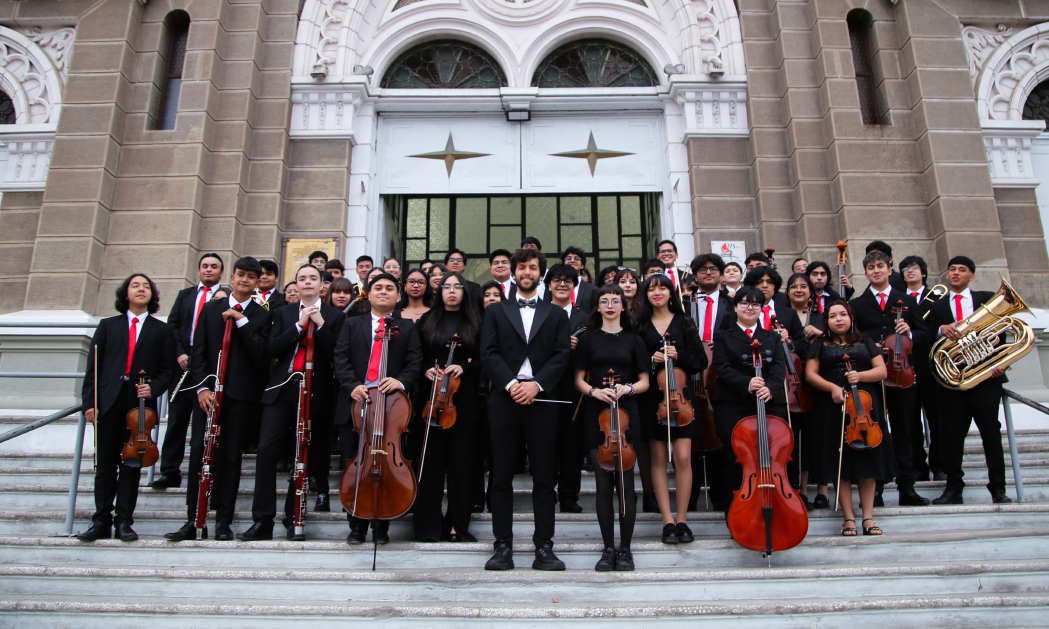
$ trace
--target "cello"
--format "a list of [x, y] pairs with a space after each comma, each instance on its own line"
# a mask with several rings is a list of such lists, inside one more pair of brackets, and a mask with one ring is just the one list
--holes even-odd
[[[617, 474], [619, 485], [618, 491], [620, 510], [620, 518], [624, 518], [625, 514], [623, 470], [634, 468], [636, 460], [635, 452], [626, 438], [626, 432], [629, 427], [629, 414], [619, 407], [618, 398], [614, 398], [609, 404], [609, 408], [602, 410], [599, 416], [599, 426], [606, 439], [598, 448], [598, 465], [603, 469]], [[614, 391], [621, 381], [620, 377], [615, 375], [613, 370], [609, 369], [608, 376], [602, 379], [603, 384]]]
[[311, 405], [315, 343], [315, 322], [311, 319], [307, 322], [305, 339], [304, 366], [300, 382], [297, 419], [295, 433], [295, 453], [293, 477], [296, 500], [294, 505], [292, 541], [305, 541], [304, 527], [307, 511], [309, 484], [307, 471], [308, 463], [308, 451], [311, 438]]
[[[883, 340], [882, 344], [888, 374], [884, 383], [884, 387], [895, 388], [909, 388], [915, 384], [915, 368], [911, 359], [913, 348], [913, 340], [906, 335], [894, 333]], [[895, 321], [897, 325], [902, 318], [903, 312], [908, 310], [901, 298], [891, 310], [896, 316]]]
[[[802, 413], [811, 411], [815, 401], [811, 390], [804, 381], [802, 377], [803, 371], [801, 358], [794, 351], [793, 342], [789, 338], [781, 341], [783, 350], [786, 357], [787, 372], [784, 384], [788, 402], [788, 419], [790, 413]], [[778, 333], [784, 327], [774, 314], [771, 318], [773, 330]]]
[[[409, 460], [405, 459], [400, 446], [411, 416], [411, 401], [403, 390], [384, 393], [376, 386], [368, 390], [364, 403], [353, 401], [351, 414], [358, 437], [358, 450], [353, 458], [347, 460], [340, 484], [340, 499], [345, 509], [351, 516], [366, 520], [391, 520], [401, 517], [411, 509], [417, 495], [417, 481]], [[388, 315], [383, 319], [384, 329], [373, 339], [381, 342], [377, 383], [386, 379], [390, 340], [398, 335], [399, 328], [393, 325], [394, 319]]]
[[[800, 544], [806, 538], [808, 527], [808, 515], [806, 507], [787, 479], [786, 464], [790, 460], [794, 440], [792, 430], [781, 417], [766, 415], [765, 402], [757, 397], [757, 413], [739, 421], [732, 432], [732, 446], [743, 469], [743, 482], [735, 493], [727, 515], [727, 524], [733, 539], [745, 548], [763, 553], [771, 561], [771, 552], [788, 550]], [[755, 340], [751, 346], [753, 355], [743, 357], [752, 360], [756, 378], [762, 378], [762, 362], [772, 362], [771, 352], [766, 352], [767, 358], [763, 358], [760, 341]]]
[[[846, 441], [849, 446], [857, 450], [864, 450], [873, 448], [879, 445], [883, 438], [882, 430], [878, 424], [870, 415], [872, 408], [872, 398], [867, 391], [859, 390], [858, 385], [851, 383], [851, 394], [847, 393], [844, 405], [849, 421], [845, 427]], [[854, 371], [848, 354], [843, 357], [847, 372]]]
[[445, 430], [454, 426], [457, 418], [457, 409], [452, 401], [460, 386], [460, 379], [451, 377], [447, 372], [447, 368], [453, 364], [454, 354], [460, 338], [455, 334], [449, 344], [449, 351], [445, 369], [441, 369], [436, 363], [437, 375], [432, 384], [430, 396], [425, 406], [424, 413], [424, 420], [426, 424], [418, 476], [417, 480], [421, 482], [425, 461], [425, 456], [429, 433], [431, 429]]
[[[159, 450], [152, 436], [157, 423], [157, 413], [152, 409], [146, 407], [146, 398], [139, 398], [138, 408], [133, 408], [126, 413], [126, 424], [131, 436], [122, 449], [122, 462], [130, 468], [140, 468], [153, 466], [159, 458]], [[143, 385], [149, 382], [144, 371], [139, 371], [138, 384]]]

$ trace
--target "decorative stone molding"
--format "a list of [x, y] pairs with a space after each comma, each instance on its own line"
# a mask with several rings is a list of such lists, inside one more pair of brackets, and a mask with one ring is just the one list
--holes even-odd
[[33, 124], [57, 124], [61, 109], [63, 80], [61, 72], [52, 59], [38, 44], [19, 32], [0, 26], [0, 88], [13, 100], [18, 125]]
[[[985, 58], [975, 80], [976, 97], [981, 120], [1022, 120], [1023, 106], [1032, 90], [1041, 82], [1049, 78], [1049, 23], [1042, 23], [1005, 38], [990, 54], [986, 54], [988, 30], [981, 34], [973, 30], [968, 31], [973, 40], [983, 40], [979, 52], [984, 54]], [[970, 45], [971, 58], [975, 49]], [[967, 34], [967, 45], [971, 41]]]
[[26, 37], [40, 46], [52, 61], [59, 72], [64, 86], [68, 73], [68, 60], [75, 37], [75, 29], [71, 27], [55, 28], [32, 27], [20, 30]]
[[480, 9], [498, 20], [513, 23], [532, 23], [541, 20], [560, 8], [567, 0], [473, 0], [474, 4]]
[[720, 60], [727, 74], [745, 74], [745, 67], [742, 63], [742, 41], [739, 36], [740, 30], [739, 19], [733, 3], [726, 3], [721, 0], [692, 0], [691, 4], [696, 14], [696, 19], [700, 29], [699, 42], [702, 53], [703, 66], [697, 69], [699, 73], [707, 73], [707, 63], [714, 59]]
[[1024, 187], [1033, 188], [1038, 186], [1039, 182], [1034, 173], [1031, 154], [1031, 141], [1045, 130], [1045, 121], [983, 121], [982, 127], [989, 168], [991, 173], [992, 186], [996, 188], [1009, 187]]
[[685, 139], [714, 136], [740, 136], [745, 137], [749, 135], [749, 127], [746, 110], [747, 104], [747, 88], [745, 83], [741, 82], [714, 83], [710, 82], [672, 82], [670, 96], [676, 100], [681, 107], [684, 119], [684, 133]]
[[[5, 163], [1, 160], [6, 154], [6, 163], [3, 168], [3, 176], [0, 182], [0, 191], [18, 191], [43, 190], [46, 184], [54, 141], [55, 133], [48, 125], [10, 125], [16, 132], [0, 132], [0, 164]], [[31, 127], [39, 127], [34, 132]]]
[[967, 55], [969, 59], [970, 74], [975, 86], [977, 77], [987, 59], [994, 50], [1013, 34], [1012, 29], [1003, 24], [998, 24], [994, 30], [978, 26], [963, 26], [962, 35], [966, 48]]
[[356, 109], [365, 93], [363, 81], [353, 85], [341, 84], [328, 85], [320, 84], [292, 84], [292, 108], [290, 134], [292, 138], [320, 137], [329, 138], [353, 138], [353, 125]]

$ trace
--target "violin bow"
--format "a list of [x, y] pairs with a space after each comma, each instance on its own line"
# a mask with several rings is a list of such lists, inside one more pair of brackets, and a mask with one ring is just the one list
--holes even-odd
[[668, 462], [672, 463], [672, 452], [673, 448], [671, 434], [669, 379], [673, 373], [667, 369], [672, 367], [668, 354], [668, 340], [666, 334], [664, 337], [664, 363], [665, 381], [667, 385], [665, 388], [665, 403], [667, 411], [667, 429], [668, 439], [667, 444]]
[[843, 399], [842, 408], [842, 436], [839, 445], [839, 460], [836, 487], [836, 498], [834, 511], [836, 512], [839, 508], [840, 496], [841, 468], [842, 470], [842, 455], [844, 446], [846, 431], [845, 417], [846, 415], [846, 406]]
[[98, 347], [96, 343], [94, 357], [94, 378], [95, 382], [94, 391], [94, 408], [93, 437], [94, 441], [93, 460], [93, 466], [97, 470], [98, 432], [98, 423], [99, 419], [98, 414]]
[[417, 483], [421, 481], [425, 463], [426, 448], [432, 419], [433, 411], [436, 401], [436, 395], [438, 383], [443, 377], [442, 370], [440, 369], [437, 361], [435, 361], [435, 368], [437, 375], [434, 380], [431, 391], [429, 412], [426, 416], [425, 422], [426, 426], [424, 434], [424, 439], [420, 456], [420, 463]]

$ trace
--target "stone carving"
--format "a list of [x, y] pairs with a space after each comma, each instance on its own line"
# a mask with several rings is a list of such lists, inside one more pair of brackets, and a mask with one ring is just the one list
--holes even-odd
[[39, 45], [20, 33], [0, 26], [0, 88], [12, 99], [17, 115], [17, 125], [56, 123], [61, 103], [61, 75], [54, 62]]
[[290, 133], [293, 138], [306, 137], [352, 137], [353, 133], [352, 125], [355, 108], [360, 103], [363, 88], [359, 87], [355, 90], [344, 89], [337, 85], [316, 86], [311, 89], [294, 90], [292, 96], [292, 122]]
[[54, 29], [45, 29], [41, 27], [32, 27], [21, 30], [23, 34], [29, 39], [39, 45], [51, 59], [60, 73], [64, 84], [68, 73], [67, 68], [68, 57], [72, 47], [75, 36], [75, 29], [70, 27]]
[[981, 120], [1021, 120], [1023, 108], [1028, 96], [1039, 83], [1049, 78], [1049, 22], [1030, 27], [1006, 39], [988, 53], [984, 53], [985, 59], [976, 79], [976, 94]]
[[547, 16], [564, 4], [565, 0], [474, 0], [475, 4], [481, 9], [494, 17], [506, 22], [521, 23], [535, 21]]
[[962, 36], [964, 40], [969, 61], [970, 75], [975, 84], [978, 75], [987, 59], [994, 51], [1000, 45], [1013, 34], [1012, 29], [1003, 24], [998, 24], [993, 31], [989, 29], [977, 26], [963, 26], [962, 31]]
[[323, 18], [319, 26], [319, 40], [317, 46], [317, 64], [328, 66], [335, 64], [337, 60], [340, 38], [343, 23], [350, 6], [349, 0], [325, 0]]
[[721, 26], [725, 16], [719, 15], [720, 8], [716, 0], [694, 0], [692, 3], [697, 17], [697, 21], [700, 27], [700, 42], [703, 53], [703, 61], [707, 62], [715, 58], [724, 62], [722, 57], [723, 39], [721, 32]]

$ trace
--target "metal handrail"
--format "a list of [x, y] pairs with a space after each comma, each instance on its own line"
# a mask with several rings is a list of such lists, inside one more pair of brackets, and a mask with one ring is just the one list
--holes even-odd
[[0, 435], [0, 443], [2, 443], [26, 433], [78, 412], [82, 410], [82, 404], [77, 405], [60, 411], [41, 419], [4, 433]]
[[74, 323], [66, 322], [37, 322], [33, 323], [25, 322], [16, 322], [6, 323], [0, 322], [0, 331], [4, 328], [98, 328], [99, 322]]
[[84, 377], [84, 373], [58, 372], [0, 372], [0, 378], [54, 378], [81, 379]]
[[1049, 408], [1035, 402], [1013, 391], [1003, 388], [1002, 393], [1003, 408], [1006, 421], [1006, 426], [1011, 459], [1018, 502], [1023, 502], [1024, 493], [1018, 453], [1015, 438], [1012, 416], [1010, 398], [1014, 399], [1042, 413], [1049, 415]]

